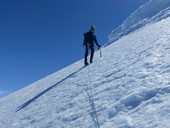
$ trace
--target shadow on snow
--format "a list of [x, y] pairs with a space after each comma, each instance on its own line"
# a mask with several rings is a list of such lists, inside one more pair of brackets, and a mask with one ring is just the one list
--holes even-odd
[[67, 76], [55, 84], [48, 88], [43, 91], [34, 97], [23, 104], [18, 107], [17, 108], [16, 112], [21, 111], [19, 110], [23, 109], [33, 102], [44, 94], [49, 91], [55, 87], [69, 78], [73, 76], [85, 68], [86, 67], [81, 67], [81, 68]]

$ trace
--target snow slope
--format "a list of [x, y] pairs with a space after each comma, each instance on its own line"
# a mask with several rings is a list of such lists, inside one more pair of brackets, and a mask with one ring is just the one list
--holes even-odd
[[85, 68], [83, 66], [83, 59], [69, 66], [64, 69], [36, 82], [29, 86], [0, 100], [0, 128], [96, 128], [100, 126], [100, 128], [170, 128], [170, 58], [170, 16], [158, 22], [150, 24], [122, 38], [101, 50], [103, 54], [102, 58], [99, 57], [99, 52], [95, 52], [95, 58], [94, 63]]
[[0, 98], [8, 94], [7, 93], [7, 92], [0, 90]]
[[128, 34], [140, 28], [149, 23], [157, 22], [165, 18], [170, 16], [170, 0], [150, 0], [145, 4], [143, 5], [139, 8], [133, 13], [124, 21], [122, 25], [120, 25], [117, 29], [113, 30], [111, 34], [109, 36], [109, 40], [108, 44], [109, 44], [123, 36]]

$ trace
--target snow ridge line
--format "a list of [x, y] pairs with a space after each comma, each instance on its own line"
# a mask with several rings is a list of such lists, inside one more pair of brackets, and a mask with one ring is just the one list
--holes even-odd
[[55, 84], [46, 89], [35, 96], [31, 99], [27, 101], [18, 107], [17, 106], [17, 110], [14, 112], [17, 112], [21, 110], [22, 109], [23, 109], [32, 103], [47, 92], [49, 91], [63, 82], [69, 78], [73, 76], [85, 68], [84, 66], [82, 67], [76, 71], [67, 76]]

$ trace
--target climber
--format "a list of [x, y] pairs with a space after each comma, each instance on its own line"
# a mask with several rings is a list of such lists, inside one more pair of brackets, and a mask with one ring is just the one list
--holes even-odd
[[94, 41], [95, 43], [98, 47], [99, 50], [101, 46], [101, 45], [98, 44], [95, 34], [94, 35], [95, 30], [95, 26], [91, 26], [90, 29], [90, 31], [86, 33], [84, 33], [84, 39], [83, 43], [84, 41], [83, 46], [84, 44], [85, 48], [84, 63], [86, 67], [88, 64], [87, 60], [88, 54], [88, 50], [90, 49], [91, 50], [90, 63], [94, 62], [93, 61], [94, 49]]

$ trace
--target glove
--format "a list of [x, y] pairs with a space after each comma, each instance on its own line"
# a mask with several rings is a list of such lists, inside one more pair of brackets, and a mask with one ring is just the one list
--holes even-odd
[[98, 49], [100, 49], [101, 45], [98, 45]]

